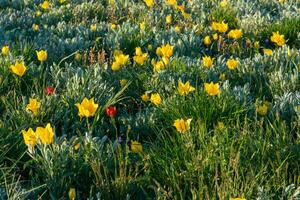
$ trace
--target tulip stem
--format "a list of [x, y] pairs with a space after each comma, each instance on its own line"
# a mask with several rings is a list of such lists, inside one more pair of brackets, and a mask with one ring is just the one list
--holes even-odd
[[111, 120], [113, 125], [115, 129], [116, 137], [118, 140], [118, 131], [116, 125], [115, 118], [113, 117], [111, 117]]
[[88, 132], [91, 136], [92, 132], [90, 125], [88, 117], [86, 120], [87, 124], [87, 125]]

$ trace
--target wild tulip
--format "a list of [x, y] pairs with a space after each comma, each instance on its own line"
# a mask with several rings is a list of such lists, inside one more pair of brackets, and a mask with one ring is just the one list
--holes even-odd
[[55, 88], [51, 86], [49, 86], [45, 88], [45, 94], [48, 96], [52, 95], [55, 91]]
[[106, 111], [106, 115], [112, 118], [114, 118], [116, 116], [117, 112], [117, 110], [115, 106], [108, 106], [110, 107], [106, 108], [105, 113]]

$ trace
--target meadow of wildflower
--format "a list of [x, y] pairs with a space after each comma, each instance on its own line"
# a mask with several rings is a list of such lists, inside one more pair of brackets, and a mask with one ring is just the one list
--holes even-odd
[[106, 199], [172, 199], [269, 200], [273, 199], [300, 200], [300, 0], [294, 0], [48, 0], [0, 0], [0, 199], [44, 199], [48, 200], [77, 199], [99, 200]]

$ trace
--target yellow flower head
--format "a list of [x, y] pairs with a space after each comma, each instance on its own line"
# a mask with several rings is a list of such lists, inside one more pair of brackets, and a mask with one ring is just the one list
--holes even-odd
[[220, 24], [219, 22], [219, 26], [218, 29], [219, 27], [218, 31], [222, 33], [225, 33], [228, 29], [228, 25], [226, 22], [225, 24], [223, 20]]
[[90, 29], [92, 32], [96, 32], [97, 28], [97, 25], [96, 24], [92, 24], [91, 26], [90, 24]]
[[111, 68], [113, 71], [117, 71], [120, 70], [121, 66], [119, 63], [115, 62], [113, 62]]
[[52, 144], [53, 142], [54, 137], [54, 133], [52, 128], [49, 122], [46, 126], [47, 127], [37, 127], [36, 129], [36, 133], [38, 137], [42, 144]]
[[228, 4], [226, 0], [223, 0], [219, 3], [220, 7], [225, 8], [227, 5]]
[[144, 31], [146, 26], [145, 22], [141, 22], [139, 25], [141, 31]]
[[242, 37], [242, 30], [240, 29], [233, 29], [232, 31], [231, 29], [227, 35], [229, 38], [234, 39], [238, 39]]
[[263, 49], [263, 53], [266, 55], [271, 56], [273, 53], [274, 52], [270, 49]]
[[24, 61], [20, 62], [16, 61], [15, 65], [11, 65], [10, 68], [13, 73], [21, 77], [24, 75], [27, 69], [24, 63]]
[[171, 24], [172, 20], [172, 16], [171, 15], [167, 15], [165, 19], [166, 23], [167, 24]]
[[31, 129], [33, 128], [29, 128], [27, 131], [23, 130], [22, 129], [23, 140], [24, 138], [24, 143], [28, 146], [32, 146], [32, 147], [36, 145], [37, 141], [37, 137], [36, 133]]
[[205, 56], [203, 57], [202, 58], [202, 63], [205, 68], [211, 68], [213, 64], [213, 60], [215, 60], [209, 56]]
[[216, 32], [214, 35], [213, 33], [213, 38], [214, 40], [218, 40], [219, 38], [218, 34]]
[[135, 50], [136, 52], [134, 57], [133, 58], [134, 61], [140, 65], [143, 65], [146, 60], [148, 55], [147, 53], [143, 53], [140, 47], [137, 47]]
[[216, 83], [216, 84], [212, 82], [210, 83], [204, 83], [204, 88], [207, 94], [211, 96], [214, 96], [220, 94], [220, 92], [219, 83]]
[[224, 123], [219, 121], [217, 124], [217, 129], [221, 130], [225, 128], [225, 124]]
[[244, 198], [230, 198], [230, 200], [247, 200]]
[[186, 119], [188, 120], [180, 119], [176, 119], [173, 124], [173, 125], [179, 133], [185, 133], [190, 130], [190, 124], [192, 120], [193, 119]]
[[34, 99], [30, 98], [29, 101], [29, 102], [26, 107], [26, 111], [30, 111], [35, 115], [37, 114], [40, 108], [41, 104], [41, 103], [36, 100], [38, 99]]
[[180, 33], [181, 31], [181, 27], [178, 25], [176, 25], [174, 29], [176, 31], [174, 32]]
[[284, 35], [280, 35], [278, 31], [275, 33], [274, 31], [273, 34], [270, 39], [271, 39], [271, 41], [275, 43], [279, 46], [283, 46], [285, 43]]
[[69, 199], [70, 200], [75, 200], [76, 198], [76, 189], [74, 188], [70, 188], [68, 193]]
[[131, 141], [131, 151], [134, 153], [141, 153], [143, 150], [142, 144], [140, 142], [136, 141]]
[[183, 83], [180, 79], [178, 82], [178, 88], [177, 88], [180, 95], [184, 96], [190, 93], [191, 92], [195, 91], [195, 88], [191, 86], [190, 87], [190, 82], [188, 81], [185, 83]]
[[98, 106], [99, 105], [94, 102], [94, 98], [92, 98], [89, 100], [86, 98], [85, 97], [81, 103], [76, 103], [75, 105], [78, 109], [79, 113], [78, 113], [80, 117], [88, 117], [86, 118], [94, 116], [97, 110]]
[[155, 3], [154, 4], [154, 0], [143, 0], [148, 7], [151, 8], [153, 7]]
[[147, 93], [146, 93], [142, 95], [141, 98], [144, 102], [148, 102], [150, 99], [150, 95]]
[[166, 2], [168, 5], [176, 7], [177, 5], [177, 1], [175, 0], [166, 0]]
[[154, 60], [151, 61], [153, 68], [154, 72], [158, 72], [165, 69], [166, 67], [163, 61], [159, 61], [157, 62]]
[[121, 54], [118, 54], [114, 56], [115, 62], [116, 62], [121, 65], [125, 65], [129, 60], [129, 55], [124, 55], [123, 53], [119, 53]]
[[255, 49], [259, 49], [260, 47], [259, 41], [255, 41], [254, 43], [254, 47]]
[[123, 87], [127, 84], [128, 80], [126, 79], [121, 79], [120, 82], [120, 86]]
[[42, 12], [38, 10], [36, 13], [37, 18], [38, 17], [42, 15]]
[[82, 57], [80, 53], [78, 52], [76, 53], [75, 54], [75, 60], [80, 61]]
[[113, 23], [112, 23], [110, 27], [110, 28], [114, 30], [115, 29], [117, 28], [117, 25]]
[[169, 58], [173, 55], [173, 52], [174, 46], [172, 46], [169, 44], [162, 46], [157, 48], [156, 50], [156, 54], [159, 56]]
[[10, 49], [8, 45], [6, 45], [2, 47], [1, 52], [3, 56], [7, 56], [9, 53], [9, 49]]
[[203, 43], [207, 46], [208, 46], [212, 43], [211, 42], [210, 36], [205, 36], [204, 41], [203, 39]]
[[233, 59], [228, 59], [226, 63], [227, 67], [231, 70], [233, 70], [237, 68], [238, 62], [237, 60]]
[[263, 103], [263, 104], [259, 106], [256, 108], [256, 112], [260, 115], [263, 116], [267, 114], [269, 108], [269, 104], [267, 103]]
[[225, 33], [228, 29], [228, 24], [223, 21], [221, 23], [217, 22], [212, 22], [212, 25], [211, 26], [214, 31], [217, 31], [221, 33]]
[[49, 1], [45, 0], [47, 1], [45, 1], [41, 4], [40, 5], [41, 8], [45, 10], [48, 10], [50, 8], [50, 4]]
[[39, 50], [41, 51], [36, 51], [37, 57], [40, 62], [43, 62], [47, 60], [48, 56], [47, 51], [43, 50]]
[[187, 13], [184, 11], [181, 12], [181, 13], [184, 18], [185, 19], [189, 19], [191, 15], [192, 14]]
[[152, 93], [150, 99], [151, 103], [152, 103], [156, 105], [157, 105], [161, 104], [161, 100], [162, 102], [160, 95], [158, 93], [154, 93], [153, 95]]
[[62, 4], [66, 2], [66, 0], [59, 0], [59, 3]]
[[32, 28], [34, 31], [39, 31], [39, 25], [35, 24], [34, 25], [33, 23]]

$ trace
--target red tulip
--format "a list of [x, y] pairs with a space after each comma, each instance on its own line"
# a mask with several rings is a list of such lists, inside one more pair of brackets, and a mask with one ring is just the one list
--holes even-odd
[[49, 96], [50, 95], [51, 95], [55, 92], [55, 88], [51, 86], [49, 86], [45, 88], [45, 94]]
[[107, 116], [112, 117], [112, 118], [116, 116], [117, 112], [117, 110], [115, 106], [108, 106], [110, 107], [106, 108], [106, 112]]

